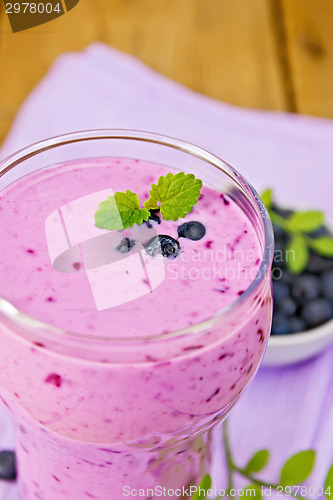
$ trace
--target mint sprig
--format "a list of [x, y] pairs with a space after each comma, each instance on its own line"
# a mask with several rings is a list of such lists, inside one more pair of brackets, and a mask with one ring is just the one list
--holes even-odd
[[[310, 235], [324, 225], [324, 213], [315, 210], [301, 211], [293, 211], [290, 216], [285, 218], [278, 214], [274, 208], [273, 193], [271, 189], [268, 189], [260, 195], [270, 215], [273, 224], [283, 229], [290, 237], [290, 239], [286, 246], [286, 265], [289, 271], [294, 274], [300, 274], [306, 269], [310, 256], [310, 250], [324, 257], [333, 257], [333, 236], [314, 236]], [[294, 258], [289, 258], [291, 254]]]
[[245, 469], [249, 474], [260, 472], [263, 468], [264, 469], [267, 464], [269, 460], [270, 454], [268, 450], [264, 449], [260, 450], [253, 455], [246, 466]]
[[192, 500], [197, 500], [202, 498], [206, 498], [206, 496], [205, 492], [206, 492], [211, 488], [212, 484], [211, 476], [208, 474], [206, 474], [201, 481], [199, 485], [197, 490], [192, 497]]
[[[214, 500], [220, 500], [223, 498], [228, 498], [239, 499], [235, 486], [235, 481], [234, 476], [241, 476], [251, 483], [243, 489], [244, 493], [241, 498], [249, 497], [257, 499], [263, 498], [263, 489], [267, 488], [271, 491], [275, 491], [281, 496], [288, 498], [292, 497], [301, 500], [307, 500], [302, 489], [302, 485], [310, 476], [314, 468], [316, 457], [316, 452], [310, 449], [301, 451], [289, 457], [283, 464], [280, 470], [279, 477], [279, 482], [275, 483], [270, 482], [258, 477], [256, 473], [262, 471], [268, 463], [271, 453], [267, 450], [260, 450], [255, 452], [245, 467], [240, 466], [235, 462], [230, 441], [228, 426], [228, 421], [223, 422], [223, 440], [227, 466], [228, 476], [228, 486], [224, 489], [225, 494], [215, 498]], [[323, 488], [324, 495], [328, 499], [332, 498], [333, 492], [333, 464], [329, 469], [327, 473]], [[198, 486], [203, 490], [199, 498], [198, 489], [192, 499], [200, 498], [207, 499], [207, 492], [211, 487], [211, 476], [206, 474]]]
[[285, 248], [286, 252], [286, 265], [289, 271], [293, 274], [299, 274], [303, 272], [306, 268], [309, 260], [309, 248], [306, 240], [298, 235], [293, 235], [287, 243]]
[[95, 214], [95, 225], [100, 228], [110, 230], [118, 230], [133, 227], [135, 223], [139, 225], [148, 220], [150, 213], [148, 209], [139, 207], [139, 199], [137, 194], [128, 190], [125, 192], [116, 192], [113, 196], [109, 196], [106, 201], [101, 202], [99, 206], [100, 207]]
[[[330, 498], [331, 494], [333, 495], [333, 464], [332, 464], [328, 471], [325, 481], [324, 489], [326, 497], [329, 498]], [[330, 492], [330, 495], [328, 495], [328, 492]]]
[[166, 220], [171, 220], [175, 221], [189, 213], [197, 202], [199, 198], [202, 185], [202, 181], [198, 179], [192, 174], [185, 174], [183, 171], [176, 174], [169, 173], [165, 176], [161, 176], [158, 180], [157, 184], [152, 184], [149, 192], [150, 196], [144, 203], [143, 209], [140, 206], [138, 195], [128, 190], [125, 192], [117, 192], [100, 203], [99, 208], [95, 214], [95, 225], [101, 229], [114, 230], [126, 229], [132, 227], [136, 224], [140, 225], [149, 218], [152, 209], [159, 209], [162, 217]]
[[313, 450], [305, 450], [292, 456], [286, 461], [281, 470], [280, 475], [280, 483], [284, 486], [299, 484], [303, 482], [310, 476], [314, 466], [316, 455]]
[[312, 249], [317, 253], [325, 257], [332, 257], [333, 255], [333, 238], [328, 236], [323, 236], [317, 238], [313, 240], [312, 245]]
[[193, 174], [185, 174], [184, 172], [180, 172], [174, 175], [170, 173], [165, 176], [160, 177], [157, 184], [152, 184], [150, 192], [149, 191], [150, 197], [144, 204], [145, 208], [154, 209], [159, 208], [163, 219], [175, 221], [183, 217], [190, 212], [193, 206], [197, 203], [202, 185], [202, 181], [198, 179], [197, 180]]

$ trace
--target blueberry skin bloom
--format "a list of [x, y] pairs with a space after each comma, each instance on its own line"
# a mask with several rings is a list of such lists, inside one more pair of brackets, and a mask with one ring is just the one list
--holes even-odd
[[161, 222], [161, 220], [159, 216], [153, 213], [149, 216], [149, 217], [147, 221], [144, 221], [144, 223], [148, 228], [152, 228], [154, 224], [160, 224]]
[[205, 226], [201, 223], [197, 221], [190, 221], [185, 223], [184, 223], [178, 227], [178, 236], [180, 237], [184, 237], [191, 240], [196, 241], [202, 239], [206, 232]]
[[162, 254], [165, 257], [169, 258], [173, 258], [177, 257], [181, 249], [178, 241], [168, 235], [157, 235], [147, 242], [144, 246], [147, 254], [153, 257], [158, 254]]
[[135, 244], [135, 241], [127, 237], [125, 237], [119, 244], [116, 248], [119, 252], [123, 253], [127, 253], [128, 252], [132, 249]]

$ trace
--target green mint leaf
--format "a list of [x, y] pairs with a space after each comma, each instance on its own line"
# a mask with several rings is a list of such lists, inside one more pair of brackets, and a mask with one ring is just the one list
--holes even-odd
[[135, 223], [139, 225], [144, 221], [148, 220], [150, 214], [149, 210], [145, 208], [141, 209], [139, 207], [139, 199], [136, 193], [127, 190], [126, 192], [116, 192], [113, 196], [109, 196], [106, 201], [101, 202], [99, 206], [100, 207], [95, 214], [95, 225], [101, 229], [114, 230], [119, 230], [133, 227]]
[[282, 468], [280, 476], [280, 482], [282, 486], [293, 485], [298, 485], [307, 479], [310, 475], [312, 471], [314, 464], [316, 456], [315, 452], [312, 450], [305, 450], [290, 457], [285, 463]]
[[302, 237], [295, 236], [290, 239], [286, 245], [285, 254], [286, 266], [289, 271], [294, 274], [298, 274], [302, 273], [305, 269], [307, 265], [309, 258], [309, 249], [306, 242]]
[[323, 236], [312, 240], [311, 245], [312, 249], [317, 253], [325, 257], [333, 257], [333, 237], [327, 236]]
[[[207, 498], [206, 492], [211, 488], [212, 484], [211, 476], [208, 474], [206, 474], [201, 481], [199, 485], [197, 490], [192, 497], [192, 500], [196, 500], [200, 498], [203, 499]], [[200, 492], [200, 487], [202, 491]]]
[[246, 472], [250, 474], [259, 472], [260, 471], [265, 468], [270, 456], [270, 454], [268, 450], [263, 449], [255, 453], [249, 461], [245, 468]]
[[300, 212], [295, 212], [289, 217], [288, 221], [294, 230], [295, 229], [304, 232], [310, 232], [314, 231], [318, 229], [323, 225], [324, 221], [324, 214], [319, 211], [304, 211]]
[[167, 220], [171, 220], [175, 221], [189, 213], [198, 200], [202, 185], [202, 181], [198, 179], [192, 174], [185, 174], [183, 171], [176, 174], [169, 173], [165, 176], [160, 177], [157, 184], [152, 184], [150, 192], [150, 197], [144, 204], [145, 209], [152, 209], [159, 208], [163, 218]]
[[325, 484], [324, 491], [326, 498], [330, 499], [331, 500], [333, 495], [333, 465], [332, 465], [329, 470], [325, 480]]
[[273, 202], [273, 194], [272, 189], [266, 189], [265, 191], [261, 193], [261, 198], [263, 202], [267, 209], [269, 209], [271, 206]]
[[250, 484], [244, 488], [244, 498], [251, 498], [256, 500], [257, 499], [258, 500], [262, 498], [262, 492], [260, 486], [257, 484]]

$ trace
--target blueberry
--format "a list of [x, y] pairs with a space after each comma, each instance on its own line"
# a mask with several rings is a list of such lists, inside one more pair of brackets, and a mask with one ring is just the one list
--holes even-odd
[[309, 261], [307, 267], [307, 271], [311, 272], [312, 273], [320, 273], [327, 270], [333, 269], [333, 259], [331, 258], [327, 258], [319, 255], [313, 252], [310, 252], [310, 256]]
[[296, 303], [289, 297], [284, 297], [280, 302], [278, 305], [278, 309], [288, 317], [294, 315], [296, 311], [297, 307]]
[[197, 221], [192, 221], [184, 223], [178, 227], [178, 236], [180, 237], [184, 237], [194, 241], [200, 240], [205, 235], [206, 231], [205, 226], [201, 223]]
[[273, 293], [276, 303], [280, 303], [282, 299], [289, 296], [289, 289], [287, 285], [287, 284], [280, 280], [273, 280]]
[[289, 322], [290, 328], [291, 333], [296, 333], [301, 332], [306, 330], [307, 328], [305, 321], [300, 318], [296, 317], [291, 317], [293, 318], [289, 318]]
[[304, 305], [301, 312], [301, 316], [311, 328], [315, 327], [324, 323], [333, 317], [333, 307], [329, 300], [322, 298], [318, 298], [309, 301]]
[[165, 257], [176, 258], [180, 251], [180, 246], [178, 241], [168, 235], [157, 235], [150, 240], [146, 243], [145, 243], [144, 247], [148, 255], [154, 256], [160, 253]]
[[331, 271], [324, 272], [322, 276], [323, 295], [327, 298], [333, 301], [333, 270], [329, 270]]
[[308, 273], [304, 273], [295, 277], [294, 282], [291, 289], [293, 297], [298, 301], [302, 302], [313, 299], [319, 296], [321, 289], [321, 282], [318, 277]]
[[123, 253], [127, 253], [128, 252], [134, 247], [135, 243], [135, 241], [127, 237], [124, 237], [116, 248], [119, 252]]
[[153, 213], [149, 216], [149, 217], [147, 221], [144, 221], [144, 223], [148, 228], [152, 228], [154, 224], [160, 224], [161, 222], [161, 220], [159, 216]]
[[272, 328], [272, 334], [279, 335], [287, 334], [290, 333], [290, 326], [288, 318], [282, 313], [278, 312], [273, 315]]
[[12, 480], [16, 478], [16, 466], [15, 453], [11, 451], [1, 451], [0, 454], [0, 479], [3, 480]]
[[282, 274], [280, 281], [285, 284], [289, 287], [291, 286], [291, 285], [294, 281], [295, 276], [285, 269]]

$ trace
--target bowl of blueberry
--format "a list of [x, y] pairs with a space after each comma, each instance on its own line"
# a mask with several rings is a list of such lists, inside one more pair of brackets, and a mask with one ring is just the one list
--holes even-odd
[[272, 267], [272, 275], [274, 302], [273, 317], [271, 334], [263, 364], [268, 365], [285, 365], [303, 361], [316, 355], [327, 348], [333, 341], [333, 231], [327, 223], [322, 212], [315, 210], [300, 211], [283, 208], [275, 203], [271, 190], [266, 190], [262, 195], [263, 200], [269, 212], [273, 225], [275, 240], [275, 249]]

